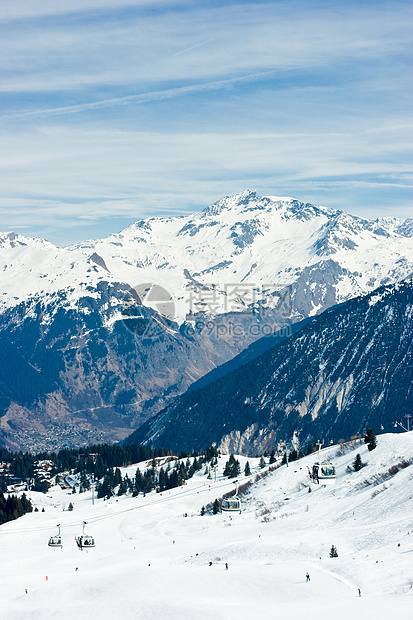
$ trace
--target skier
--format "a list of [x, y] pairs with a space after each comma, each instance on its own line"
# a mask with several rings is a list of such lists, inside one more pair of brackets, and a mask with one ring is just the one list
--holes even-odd
[[226, 561], [225, 566], [225, 570], [228, 570], [228, 564]]
[[306, 574], [306, 582], [309, 582], [310, 580], [310, 576], [308, 572]]

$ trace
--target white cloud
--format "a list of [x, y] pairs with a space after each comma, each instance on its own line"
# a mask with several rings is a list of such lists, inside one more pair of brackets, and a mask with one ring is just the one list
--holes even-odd
[[222, 196], [250, 187], [260, 192], [285, 194], [334, 206], [390, 205], [404, 213], [411, 181], [409, 158], [412, 140], [409, 80], [410, 5], [404, 2], [310, 4], [305, 2], [219, 3], [96, 0], [0, 2], [4, 31], [0, 47], [2, 111], [2, 200], [0, 228], [24, 225], [29, 216], [34, 225], [73, 228], [115, 217], [135, 219], [146, 214], [177, 212], [205, 206]]
[[92, 20], [68, 20], [46, 23], [37, 19], [11, 28], [3, 33], [1, 63], [12, 73], [4, 76], [1, 87], [3, 91], [45, 90], [49, 92], [101, 85], [153, 85], [172, 80], [215, 80], [233, 78], [238, 74], [264, 71], [323, 67], [330, 69], [337, 63], [385, 58], [392, 53], [402, 51], [411, 39], [406, 11], [396, 11], [394, 5], [369, 10], [359, 7], [310, 10], [305, 3], [294, 4], [272, 3], [261, 5], [236, 5], [208, 8], [208, 4], [191, 6], [182, 11], [173, 11], [175, 3], [166, 3], [165, 10], [155, 13], [123, 14], [121, 5], [118, 13], [103, 13]]
[[57, 2], [54, 0], [26, 0], [19, 0], [19, 2], [10, 2], [7, 0], [1, 0], [0, 5], [1, 9], [0, 14], [0, 21], [20, 20], [24, 19], [73, 13], [84, 13], [93, 11], [114, 10], [119, 10], [123, 8], [128, 8], [162, 6], [166, 6], [179, 3], [166, 0], [73, 0], [69, 2]]
[[56, 108], [43, 109], [35, 111], [13, 114], [8, 117], [5, 114], [4, 118], [25, 118], [37, 116], [52, 116], [68, 114], [74, 114], [87, 111], [126, 105], [133, 104], [138, 104], [164, 100], [196, 93], [212, 91], [243, 83], [251, 82], [268, 76], [274, 72], [264, 72], [223, 80], [210, 82], [146, 93], [106, 99], [91, 102], [87, 103]]
[[[232, 134], [216, 133], [168, 134], [127, 131], [49, 128], [21, 135], [19, 139], [10, 135], [5, 144], [7, 155], [2, 164], [4, 175], [3, 194], [9, 196], [42, 197], [49, 200], [57, 200], [59, 196], [66, 196], [69, 201], [94, 201], [98, 204], [115, 205], [124, 213], [122, 206], [124, 200], [150, 202], [152, 197], [165, 208], [173, 195], [171, 207], [175, 204], [209, 194], [208, 186], [221, 181], [230, 185], [237, 181], [260, 183], [268, 177], [284, 184], [308, 180], [367, 176], [381, 179], [381, 183], [408, 184], [404, 179], [412, 168], [406, 163], [383, 163], [382, 151], [388, 152], [387, 132], [362, 132], [359, 128], [353, 133], [274, 133]], [[401, 127], [393, 138], [407, 141], [405, 128]]]

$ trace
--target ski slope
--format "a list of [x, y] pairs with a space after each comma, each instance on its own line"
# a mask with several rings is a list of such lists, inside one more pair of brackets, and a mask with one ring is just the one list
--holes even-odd
[[[330, 457], [337, 469], [337, 481], [331, 486], [316, 485], [309, 480], [308, 469], [318, 459], [316, 454], [280, 467], [254, 483], [243, 498], [242, 514], [200, 515], [201, 508], [234, 487], [234, 482], [221, 476], [228, 456], [220, 456], [217, 479], [209, 480], [202, 470], [180, 488], [162, 493], [92, 501], [90, 492], [72, 495], [54, 486], [47, 495], [30, 492], [30, 497], [39, 510], [0, 527], [0, 619], [142, 619], [195, 620], [260, 618], [292, 620], [305, 618], [311, 620], [388, 619], [396, 613], [405, 619], [413, 617], [413, 464], [400, 469], [392, 477], [388, 476], [388, 468], [413, 459], [413, 433], [378, 435], [378, 447], [370, 453], [364, 443], [359, 443], [340, 456], [337, 445], [322, 450], [322, 458]], [[82, 521], [87, 521], [86, 532], [95, 536], [96, 548], [79, 552], [74, 538], [82, 533]], [[56, 533], [58, 522], [61, 526], [63, 549], [48, 548], [48, 538]], [[358, 452], [367, 466], [358, 472], [347, 472]], [[253, 478], [269, 469], [260, 470], [257, 459], [249, 459]], [[337, 547], [339, 558], [329, 558], [332, 544]], [[123, 474], [134, 475], [137, 466], [123, 469]], [[238, 456], [243, 471], [247, 458]], [[66, 510], [71, 500], [75, 510]], [[307, 570], [312, 580], [306, 583]]]

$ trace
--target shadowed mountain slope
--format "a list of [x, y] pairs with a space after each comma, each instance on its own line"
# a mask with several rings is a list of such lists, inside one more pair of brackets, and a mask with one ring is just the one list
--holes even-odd
[[338, 439], [364, 431], [367, 426], [387, 429], [413, 408], [413, 284], [410, 278], [402, 283], [380, 288], [368, 295], [348, 301], [323, 313], [290, 338], [253, 360], [200, 390], [187, 392], [136, 431], [126, 440], [168, 446], [175, 450], [203, 448], [215, 443], [225, 450], [247, 454], [256, 454], [291, 441], [296, 445], [319, 439]]

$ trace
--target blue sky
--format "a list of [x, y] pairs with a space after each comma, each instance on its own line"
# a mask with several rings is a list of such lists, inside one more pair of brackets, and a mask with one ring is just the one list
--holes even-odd
[[156, 215], [178, 215], [202, 209], [223, 196], [251, 188], [261, 194], [284, 195], [369, 217], [412, 215], [412, 3], [408, 2], [332, 2], [302, 1], [242, 2], [134, 0], [38, 0], [0, 1], [0, 101], [1, 161], [0, 230], [14, 230], [28, 236], [42, 236], [59, 245], [116, 232], [138, 218]]

